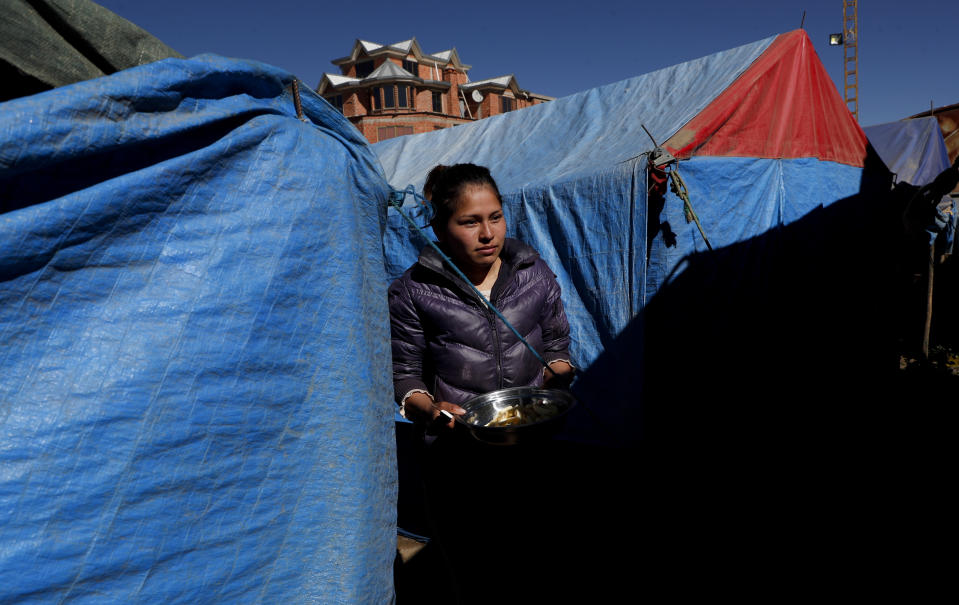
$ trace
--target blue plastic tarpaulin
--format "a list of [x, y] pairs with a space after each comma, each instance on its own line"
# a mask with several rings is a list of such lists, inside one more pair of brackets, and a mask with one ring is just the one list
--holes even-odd
[[[564, 303], [571, 322], [572, 353], [581, 367], [596, 358], [605, 345], [642, 306], [645, 295], [644, 278], [645, 188], [645, 153], [654, 147], [643, 126], [661, 143], [707, 105], [754, 61], [775, 38], [769, 39], [511, 113], [428, 134], [400, 137], [373, 145], [393, 187], [404, 188], [411, 184], [420, 189], [432, 165], [471, 162], [488, 166], [496, 180], [508, 212], [510, 234], [533, 244], [557, 275], [564, 290]], [[424, 243], [391, 208], [386, 250], [389, 277], [396, 277], [414, 261]], [[418, 209], [410, 207], [420, 224], [426, 223]]]
[[890, 170], [895, 174], [898, 181], [918, 186], [929, 184], [943, 171], [951, 165], [938, 121], [935, 117], [926, 117], [887, 123], [864, 127], [864, 131], [872, 145]]
[[[691, 202], [714, 249], [773, 236], [784, 227], [803, 221], [803, 229], [823, 231], [806, 219], [824, 207], [856, 195], [862, 190], [865, 138], [834, 89], [823, 85], [824, 72], [805, 33], [798, 30], [543, 104], [450, 129], [387, 140], [372, 146], [395, 188], [421, 187], [432, 165], [471, 162], [489, 167], [501, 190], [510, 234], [532, 244], [557, 274], [571, 327], [573, 363], [589, 376], [591, 366], [633, 325], [669, 280], [683, 270], [683, 260], [708, 249], [696, 225], [685, 219], [682, 200], [668, 190], [663, 209], [650, 208], [647, 155], [655, 147], [646, 129], [661, 146], [695, 118], [710, 111], [729, 89], [748, 72], [757, 78], [786, 73], [798, 96], [817, 100], [813, 108], [803, 108], [802, 118], [790, 119], [789, 99], [773, 98], [769, 112], [732, 125], [742, 131], [723, 132], [729, 140], [786, 130], [808, 141], [809, 154], [777, 155], [778, 146], [769, 157], [693, 155], [675, 165], [687, 183]], [[618, 405], [639, 408], [636, 398], [643, 385], [646, 362], [659, 353], [648, 350], [641, 324], [635, 324], [628, 349], [631, 384], [615, 393], [589, 392], [588, 382], [579, 384], [583, 401], [591, 404], [591, 415], [569, 422], [574, 432]], [[412, 263], [424, 243], [391, 208], [385, 246], [388, 276], [396, 277]], [[635, 441], [636, 426], [624, 420], [622, 410], [609, 413], [605, 431], [582, 430], [609, 444], [618, 442], [609, 433], [623, 430], [622, 443]], [[852, 163], [820, 158], [814, 151], [833, 149], [824, 133], [838, 139]], [[408, 207], [421, 225], [427, 219], [411, 199]], [[757, 261], [754, 271], [772, 271]], [[689, 318], [715, 324], [716, 318]], [[776, 54], [765, 54], [778, 41]]]
[[[559, 466], [555, 485], [565, 494], [538, 507], [567, 543], [580, 555], [571, 568], [587, 570], [555, 581], [561, 591], [582, 575], [591, 597], [615, 586], [620, 594], [647, 594], [684, 587], [696, 576], [691, 592], [768, 592], [780, 586], [803, 586], [814, 592], [836, 585], [850, 591], [876, 583], [897, 565], [888, 535], [874, 532], [890, 510], [881, 506], [895, 460], [911, 445], [896, 445], [906, 432], [924, 435], [921, 421], [905, 429], [885, 424], [905, 418], [883, 375], [899, 359], [887, 355], [894, 312], [890, 259], [901, 238], [901, 212], [889, 200], [890, 180], [820, 63], [805, 32], [797, 31], [554, 101], [445, 130], [387, 140], [373, 145], [394, 188], [421, 187], [432, 165], [468, 162], [489, 166], [502, 194], [509, 234], [535, 246], [557, 275], [570, 323], [577, 401], [553, 447], [527, 450], [543, 457], [516, 470], [535, 474], [538, 464]], [[668, 168], [679, 171], [711, 246], [685, 214], [682, 201], [647, 164], [654, 146], [642, 127], [682, 159]], [[388, 275], [393, 278], [411, 264], [424, 243], [399, 215], [389, 212], [385, 247]], [[423, 225], [426, 214], [410, 199], [407, 207]], [[612, 529], [596, 525], [596, 519], [616, 519]]]
[[[574, 356], [581, 367], [589, 364], [642, 307], [684, 255], [706, 247], [695, 226], [676, 216], [683, 203], [670, 192], [666, 212], [671, 228], [681, 230], [675, 245], [647, 239], [646, 188], [646, 155], [654, 146], [647, 129], [660, 145], [703, 111], [755, 63], [778, 37], [770, 38], [512, 113], [500, 115], [457, 128], [388, 140], [373, 146], [393, 187], [421, 187], [430, 166], [472, 161], [489, 167], [505, 199], [512, 234], [533, 244], [559, 276], [571, 324]], [[817, 207], [856, 193], [863, 168], [815, 158], [753, 158], [696, 156], [680, 164], [681, 172], [690, 174], [690, 194], [704, 214], [707, 236], [720, 246], [743, 240], [799, 218]], [[413, 262], [424, 242], [391, 210], [386, 245], [388, 275], [395, 278]], [[411, 203], [410, 209], [424, 225], [423, 213]]]
[[190, 60], [168, 60], [8, 102], [0, 107], [0, 456], [0, 602], [270, 602], [375, 603], [391, 601], [396, 535], [395, 449], [382, 235], [389, 189], [367, 144], [342, 116], [305, 87], [301, 92], [303, 118], [298, 120], [289, 74], [259, 63], [203, 56]]

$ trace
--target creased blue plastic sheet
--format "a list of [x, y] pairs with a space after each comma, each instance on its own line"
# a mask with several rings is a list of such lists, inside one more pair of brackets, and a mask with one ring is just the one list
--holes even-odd
[[[508, 227], [507, 235], [531, 243], [549, 265], [563, 288], [563, 300], [570, 323], [573, 356], [581, 365], [591, 361], [641, 306], [644, 257], [640, 252], [645, 229], [645, 189], [635, 183], [645, 183], [645, 159], [625, 163], [580, 179], [545, 187], [530, 187], [502, 195]], [[385, 244], [388, 273], [391, 279], [399, 276], [413, 263], [426, 242], [395, 210], [390, 209]], [[425, 226], [429, 217], [422, 207], [411, 205], [403, 209], [418, 226]], [[427, 237], [434, 237], [428, 227], [423, 231]], [[640, 203], [633, 201], [638, 194]]]
[[610, 168], [651, 150], [653, 145], [643, 126], [662, 144], [733, 82], [774, 40], [775, 36], [763, 40], [514, 112], [431, 133], [400, 137], [377, 143], [373, 147], [391, 184], [399, 189], [413, 184], [419, 191], [432, 165], [471, 162], [489, 167], [503, 194], [514, 192], [524, 187], [562, 182]]
[[[687, 186], [690, 202], [713, 249], [744, 241], [800, 219], [816, 209], [857, 194], [861, 188], [862, 169], [832, 162], [825, 162], [814, 158], [784, 159], [696, 157], [679, 163], [677, 168]], [[652, 244], [645, 288], [648, 298], [654, 295], [672, 272], [682, 269], [681, 262], [687, 255], [708, 250], [707, 245], [695, 222], [687, 222], [683, 210], [683, 202], [670, 190], [661, 220], [667, 222], [675, 235], [675, 245], [666, 245], [662, 237], [656, 238]]]
[[941, 172], [951, 165], [938, 121], [935, 117], [925, 117], [863, 127], [865, 134], [880, 157], [899, 182], [905, 182], [918, 187], [931, 183]]
[[[943, 135], [936, 117], [922, 117], [866, 127], [863, 129], [872, 145], [882, 160], [895, 176], [898, 183], [906, 183], [915, 187], [921, 187], [932, 183], [936, 177], [951, 166]], [[954, 247], [954, 235], [959, 221], [954, 200], [945, 195], [940, 203], [933, 221], [926, 229], [931, 243], [938, 238], [944, 251]]]
[[168, 60], [0, 105], [0, 410], [0, 602], [264, 602], [377, 603], [391, 600], [395, 534], [395, 449], [388, 334], [381, 238], [389, 189], [368, 146], [342, 116], [302, 86], [303, 120], [297, 118], [288, 73], [257, 63], [203, 56], [192, 60]]
[[[587, 366], [642, 306], [645, 256], [645, 153], [654, 147], [644, 125], [661, 144], [733, 82], [776, 38], [770, 38], [532, 107], [433, 133], [395, 138], [372, 145], [392, 186], [402, 190], [412, 184], [419, 191], [431, 166], [468, 161], [489, 167], [503, 195], [511, 236], [518, 236], [534, 246], [557, 274], [570, 319], [573, 342], [571, 352], [577, 365]], [[392, 208], [389, 214], [385, 248], [388, 276], [395, 279], [412, 263], [425, 243]], [[410, 195], [406, 204], [421, 227], [427, 220]]]
[[[389, 140], [373, 146], [393, 187], [421, 186], [431, 166], [467, 161], [489, 166], [503, 196], [510, 235], [519, 237], [537, 249], [557, 274], [570, 322], [572, 362], [589, 375], [591, 366], [638, 316], [686, 256], [707, 249], [695, 224], [685, 222], [682, 201], [673, 193], [667, 193], [665, 210], [658, 216], [648, 217], [646, 155], [653, 145], [641, 126], [645, 125], [661, 143], [701, 110], [739, 75], [770, 43], [773, 38], [523, 110], [442, 131]], [[859, 192], [863, 169], [814, 159], [696, 158], [678, 163], [697, 214], [714, 248], [740, 243], [801, 219], [809, 213]], [[631, 357], [629, 391], [594, 397], [581, 389], [576, 394], [591, 407], [588, 414], [578, 407], [567, 426], [567, 437], [610, 444], [631, 439], [635, 430], [619, 420], [617, 407], [634, 400], [643, 380], [643, 358], [656, 352], [643, 350], [641, 333], [628, 353]], [[393, 279], [412, 263], [424, 243], [394, 211], [389, 212], [385, 244], [388, 276]], [[666, 241], [661, 231], [649, 233], [662, 222], [668, 222], [676, 241]], [[427, 219], [411, 199], [407, 203], [421, 226]], [[756, 259], [755, 270], [763, 270], [761, 259]]]

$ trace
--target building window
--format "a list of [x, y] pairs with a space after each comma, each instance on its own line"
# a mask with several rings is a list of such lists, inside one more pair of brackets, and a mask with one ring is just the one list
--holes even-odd
[[377, 128], [377, 140], [381, 141], [401, 136], [414, 134], [412, 126], [382, 126]]
[[388, 86], [376, 87], [371, 89], [374, 110], [400, 108], [415, 108], [415, 88], [407, 86], [396, 86], [390, 85]]
[[343, 111], [343, 97], [341, 94], [326, 98], [331, 105], [342, 113]]
[[374, 63], [371, 59], [367, 61], [359, 62], [355, 64], [356, 74], [356, 78], [364, 78], [368, 76], [373, 72], [374, 68]]
[[407, 71], [413, 75], [418, 77], [418, 65], [416, 61], [410, 60], [403, 60], [402, 65], [403, 69]]
[[501, 112], [505, 113], [514, 110], [514, 99], [512, 98], [503, 96], [501, 99]]
[[439, 113], [443, 113], [442, 100], [442, 93], [438, 92], [432, 92], [432, 106], [433, 112]]

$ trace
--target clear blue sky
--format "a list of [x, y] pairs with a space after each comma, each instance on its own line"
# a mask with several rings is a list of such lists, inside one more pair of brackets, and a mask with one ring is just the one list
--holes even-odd
[[[270, 0], [166, 0], [158, 3], [141, 0], [99, 0], [100, 4], [142, 27], [188, 57], [205, 52], [262, 61], [290, 71], [314, 88], [324, 72], [339, 73], [330, 61], [348, 54], [356, 38], [387, 44], [415, 37], [427, 54], [455, 47], [463, 62], [472, 65], [471, 80], [514, 74], [521, 87], [538, 93], [560, 97], [799, 28], [805, 11], [805, 28], [835, 83], [842, 83], [842, 48], [827, 46], [828, 34], [842, 30], [842, 0], [782, 0], [723, 2], [705, 0], [647, 3], [607, 0], [599, 2], [560, 0], [537, 3], [495, 0], [483, 2], [362, 1]], [[954, 40], [959, 30], [959, 0], [859, 0], [859, 95], [862, 126], [897, 120], [936, 106], [959, 103], [959, 54]]]

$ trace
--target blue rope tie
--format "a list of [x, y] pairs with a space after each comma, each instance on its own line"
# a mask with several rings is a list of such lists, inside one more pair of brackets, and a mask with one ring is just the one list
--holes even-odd
[[551, 374], [556, 375], [549, 365], [535, 349], [528, 343], [502, 314], [473, 284], [452, 261], [423, 231], [401, 208], [406, 195], [411, 195], [430, 211], [430, 219], [432, 219], [432, 205], [423, 197], [416, 192], [413, 186], [409, 185], [405, 190], [392, 189], [390, 200], [390, 205], [397, 210], [400, 214], [426, 241], [440, 256], [445, 263], [449, 266], [494, 313], [533, 354], [536, 358]]

